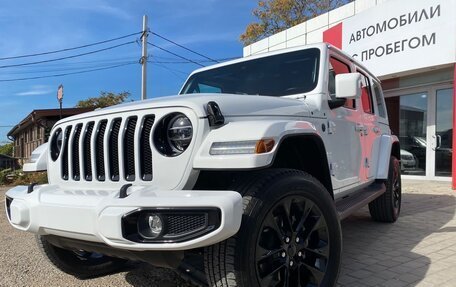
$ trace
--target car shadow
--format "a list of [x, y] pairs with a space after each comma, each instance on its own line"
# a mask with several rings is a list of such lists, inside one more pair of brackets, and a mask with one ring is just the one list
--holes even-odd
[[155, 267], [146, 263], [134, 263], [125, 275], [125, 279], [131, 286], [140, 287], [177, 287], [175, 286], [184, 287], [191, 287], [196, 286], [187, 282], [183, 279], [174, 271], [166, 268]]
[[372, 222], [367, 206], [346, 219], [342, 222], [343, 244], [342, 267], [338, 282], [339, 286], [402, 286], [406, 283], [413, 287], [425, 277], [432, 261], [425, 255], [445, 248], [444, 242], [436, 244], [422, 240], [435, 233], [446, 232], [456, 232], [456, 226], [444, 227], [447, 223], [453, 219], [455, 214], [456, 200], [454, 196], [442, 194], [428, 194], [404, 193], [402, 200], [402, 209], [400, 217], [395, 224]]

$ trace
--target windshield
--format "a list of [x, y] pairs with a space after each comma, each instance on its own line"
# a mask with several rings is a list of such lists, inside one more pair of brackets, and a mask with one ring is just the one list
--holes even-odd
[[180, 94], [209, 93], [244, 94], [250, 95], [283, 96], [308, 92], [313, 90], [316, 86], [318, 81], [318, 77], [320, 50], [316, 48], [303, 50], [256, 59], [229, 65], [197, 73], [191, 76], [184, 86]]

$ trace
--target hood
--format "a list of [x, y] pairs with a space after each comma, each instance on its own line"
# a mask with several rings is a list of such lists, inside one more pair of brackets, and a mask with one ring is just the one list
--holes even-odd
[[63, 119], [61, 122], [65, 122], [83, 118], [97, 116], [105, 114], [111, 114], [129, 111], [159, 108], [170, 107], [188, 107], [194, 110], [199, 117], [204, 117], [207, 115], [206, 110], [206, 104], [211, 101], [217, 102], [222, 112], [225, 117], [252, 116], [310, 116], [313, 109], [305, 100], [267, 96], [248, 95], [226, 94], [189, 94], [187, 95], [169, 96], [122, 104], [97, 110]]

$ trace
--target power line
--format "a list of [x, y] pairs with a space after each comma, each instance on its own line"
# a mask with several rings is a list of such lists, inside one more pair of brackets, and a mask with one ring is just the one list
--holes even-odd
[[[173, 59], [171, 58], [154, 56], [150, 55], [148, 56], [157, 59], [162, 59], [164, 60], [156, 61], [157, 63], [168, 64], [186, 64], [195, 62], [202, 63], [210, 63], [214, 61], [210, 60], [190, 60], [193, 62], [187, 61], [173, 61]], [[226, 58], [222, 58], [218, 59], [217, 60], [218, 63], [235, 59], [239, 58], [237, 57], [230, 57]]]
[[75, 72], [49, 75], [32, 77], [23, 78], [7, 79], [0, 79], [0, 82], [8, 82], [19, 81], [30, 80], [46, 78], [60, 77], [70, 75], [80, 74], [97, 71], [104, 70], [112, 69], [114, 68], [135, 64], [137, 64], [137, 61], [133, 62], [131, 62], [117, 65], [100, 68], [93, 69]]
[[[172, 69], [168, 67], [167, 68], [169, 69], [182, 74], [185, 75], [189, 75], [189, 72], [185, 72], [177, 69], [172, 68], [174, 69]], [[162, 65], [162, 62], [154, 61], [149, 60], [148, 63], [157, 64], [159, 64], [159, 66], [165, 67], [165, 65]]]
[[74, 58], [78, 57], [92, 54], [113, 49], [130, 44], [135, 43], [135, 41], [131, 41], [120, 44], [101, 49], [83, 53], [78, 54], [59, 58], [45, 60], [33, 62], [24, 63], [18, 64], [6, 65], [0, 66], [0, 68], [5, 68], [16, 67], [32, 65], [57, 61]]
[[133, 36], [139, 34], [143, 33], [141, 32], [135, 32], [137, 33], [133, 33], [115, 38], [110, 39], [93, 43], [74, 47], [57, 50], [50, 51], [31, 54], [22, 55], [16, 56], [4, 57], [0, 58], [0, 60], [6, 60], [24, 58], [38, 56], [53, 54], [63, 52], [70, 51], [83, 48], [89, 47], [106, 43], [115, 41]]
[[161, 50], [177, 57], [192, 63], [202, 67], [206, 67], [202, 64], [192, 60], [179, 55], [166, 49], [156, 45], [149, 42], [146, 42], [153, 47], [157, 48]]
[[213, 62], [218, 62], [216, 63], [220, 62], [216, 60], [206, 56], [193, 50], [188, 48], [173, 41], [169, 39], [154, 32], [150, 32], [154, 35], [177, 46], [186, 50], [190, 52], [200, 56]]
[[61, 72], [72, 71], [84, 69], [89, 69], [93, 68], [102, 67], [120, 64], [129, 63], [133, 61], [115, 61], [111, 62], [102, 63], [95, 65], [95, 64], [76, 67], [66, 67], [58, 68], [42, 70], [36, 70], [20, 71], [16, 71], [8, 72], [8, 74], [13, 74], [17, 75], [24, 74], [48, 73]]
[[[28, 66], [12, 67], [10, 68], [19, 69], [29, 69], [31, 70], [43, 68], [47, 68], [60, 67], [58, 68], [69, 66], [69, 67], [84, 64], [94, 64], [98, 63], [103, 64], [117, 63], [123, 61], [131, 61], [139, 59], [136, 55], [135, 57], [132, 56], [117, 58], [110, 58], [95, 60], [79, 61], [79, 60], [75, 62], [70, 61], [70, 62], [65, 61], [65, 62], [54, 63], [42, 64], [34, 66], [32, 65]], [[10, 73], [9, 70], [8, 73]]]
[[173, 74], [175, 76], [181, 80], [185, 81], [185, 78], [179, 75], [177, 72], [181, 72], [182, 71], [178, 71], [170, 68], [164, 65], [154, 62], [147, 61], [150, 63], [153, 63], [162, 68], [167, 70]]

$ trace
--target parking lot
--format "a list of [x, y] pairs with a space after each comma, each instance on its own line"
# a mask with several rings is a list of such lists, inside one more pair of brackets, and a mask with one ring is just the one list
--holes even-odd
[[[364, 208], [341, 223], [344, 236], [342, 271], [339, 280], [339, 286], [456, 286], [456, 193], [451, 190], [449, 182], [443, 183], [403, 180], [403, 207], [400, 219], [394, 224], [384, 224], [371, 221], [368, 210]], [[81, 281], [56, 270], [40, 255], [35, 244], [33, 235], [17, 231], [9, 226], [5, 217], [4, 206], [4, 196], [5, 188], [0, 188], [0, 202], [1, 206], [0, 219], [0, 286], [189, 286], [170, 270], [157, 268], [140, 263], [131, 263], [126, 269], [119, 273], [98, 278]]]

